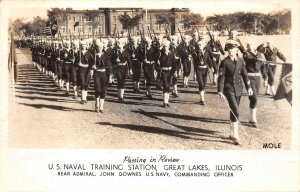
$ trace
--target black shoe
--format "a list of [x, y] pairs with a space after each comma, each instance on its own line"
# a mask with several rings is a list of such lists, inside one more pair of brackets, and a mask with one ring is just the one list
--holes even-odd
[[137, 88], [136, 93], [140, 93], [142, 92], [138, 89]]
[[124, 99], [122, 98], [118, 98], [118, 101], [121, 103], [125, 102], [124, 101]]
[[172, 107], [168, 104], [170, 103], [166, 103], [167, 108], [168, 107]]
[[154, 99], [153, 98], [151, 94], [147, 94], [149, 95], [145, 95], [150, 99]]
[[200, 101], [200, 105], [205, 105], [205, 101]]
[[213, 82], [213, 85], [216, 85], [216, 82]]
[[82, 104], [85, 104], [86, 102], [87, 101], [83, 100], [79, 102]]
[[239, 139], [236, 138], [232, 136], [229, 136], [229, 139], [232, 140], [235, 145], [240, 145], [240, 143]]
[[163, 103], [162, 107], [167, 108], [167, 104], [165, 103]]
[[231, 139], [235, 145], [240, 145], [240, 143], [238, 139], [237, 138], [233, 138], [233, 136]]
[[99, 111], [102, 113], [104, 113], [104, 111], [102, 110]]
[[175, 98], [179, 97], [177, 93], [172, 93], [172, 94]]
[[258, 128], [257, 122], [249, 121], [250, 125], [253, 127]]

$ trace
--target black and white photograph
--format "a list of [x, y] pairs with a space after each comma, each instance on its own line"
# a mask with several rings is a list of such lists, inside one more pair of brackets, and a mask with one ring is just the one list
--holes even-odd
[[[35, 0], [28, 4], [24, 1], [1, 1], [1, 21], [5, 27], [1, 30], [1, 73], [4, 98], [1, 102], [2, 110], [5, 114], [1, 122], [5, 125], [1, 130], [1, 166], [6, 171], [0, 172], [2, 182], [4, 191], [157, 191], [194, 191], [205, 190], [197, 188], [207, 182], [206, 191], [299, 191], [299, 151], [299, 136], [297, 116], [299, 97], [297, 85], [299, 81], [299, 45], [299, 29], [297, 24], [299, 1], [293, 1], [289, 4], [281, 1], [230, 1], [132, 1], [42, 1]], [[77, 183], [71, 188], [65, 188], [66, 183], [80, 181], [93, 186], [85, 189]], [[103, 190], [95, 181], [112, 183], [120, 181], [120, 188], [106, 184]], [[265, 173], [266, 182], [260, 181], [261, 187], [247, 185], [254, 185], [256, 177], [262, 178]], [[34, 177], [46, 183], [34, 186]], [[12, 185], [15, 181], [24, 182], [26, 187]], [[264, 166], [269, 166], [274, 173], [262, 171]], [[283, 164], [284, 170], [273, 168]], [[142, 188], [150, 182], [154, 187]], [[228, 180], [230, 187], [222, 188]], [[166, 186], [154, 185], [158, 179], [160, 184]], [[261, 170], [255, 172], [258, 163]], [[39, 173], [32, 177], [31, 171]], [[139, 183], [134, 187], [129, 183]], [[51, 181], [57, 185], [51, 186]]]

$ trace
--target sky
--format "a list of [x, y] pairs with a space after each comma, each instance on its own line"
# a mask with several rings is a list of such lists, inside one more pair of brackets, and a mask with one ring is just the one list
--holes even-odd
[[[239, 1], [231, 0], [213, 0], [209, 1], [205, 0], [204, 1], [198, 0], [199, 1], [191, 0], [179, 1], [159, 0], [161, 1], [155, 0], [150, 1], [144, 0], [124, 1], [120, 1], [122, 0], [106, 2], [108, 1], [96, 1], [92, 0], [88, 1], [75, 0], [71, 1], [67, 0], [63, 1], [42, 1], [38, 0], [22, 1], [22, 3], [13, 3], [16, 2], [20, 2], [17, 0], [10, 0], [7, 4], [6, 8], [7, 8], [9, 13], [9, 17], [13, 19], [20, 18], [26, 18], [26, 21], [30, 21], [33, 17], [38, 16], [43, 18], [47, 18], [47, 9], [54, 7], [66, 8], [69, 7], [75, 9], [97, 9], [101, 7], [129, 7], [158, 8], [170, 8], [174, 7], [181, 8], [189, 8], [191, 12], [198, 13], [205, 17], [217, 14], [231, 13], [239, 11], [252, 12], [261, 12], [268, 13], [272, 11], [276, 11], [285, 8], [293, 8], [293, 0], [288, 5], [285, 1], [275, 0], [237, 0]], [[23, 2], [34, 2], [32, 3], [25, 3]]]

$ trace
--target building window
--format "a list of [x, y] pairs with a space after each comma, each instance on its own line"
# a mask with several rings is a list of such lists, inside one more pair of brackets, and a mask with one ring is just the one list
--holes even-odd
[[97, 19], [100, 25], [104, 24], [103, 23], [103, 16], [98, 16]]
[[151, 24], [147, 24], [146, 27], [147, 30], [151, 30]]
[[151, 21], [151, 16], [149, 15], [147, 15], [147, 22]]
[[79, 25], [77, 28], [78, 32], [82, 32], [83, 30], [83, 26]]
[[75, 23], [76, 21], [76, 17], [74, 15], [73, 20]]
[[117, 16], [113, 16], [113, 21], [115, 24], [117, 20]]
[[185, 29], [184, 28], [184, 24], [180, 23], [182, 24], [179, 24], [180, 31], [181, 30]]
[[59, 15], [57, 18], [57, 21], [61, 21], [61, 17]]
[[159, 24], [155, 24], [154, 27], [155, 32], [156, 31], [160, 31], [160, 25]]
[[93, 30], [93, 26], [92, 25], [88, 25], [87, 28], [88, 32], [92, 32]]
[[62, 16], [63, 22], [67, 22], [68, 19], [67, 16], [63, 16], [63, 18]]
[[92, 21], [92, 17], [86, 17], [86, 21]]
[[79, 22], [82, 22], [83, 21], [83, 17], [81, 16], [79, 16], [78, 19]]
[[61, 33], [67, 33], [67, 27], [66, 26], [62, 26], [60, 27]]
[[102, 26], [100, 24], [98, 27], [98, 33], [103, 34]]

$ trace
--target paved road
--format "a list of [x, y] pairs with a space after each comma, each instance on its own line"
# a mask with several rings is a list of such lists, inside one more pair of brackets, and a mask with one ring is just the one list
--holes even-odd
[[[192, 81], [189, 89], [182, 88], [182, 83], [179, 84], [179, 98], [170, 98], [171, 108], [162, 108], [162, 91], [154, 90], [155, 100], [150, 100], [145, 97], [145, 90], [142, 84], [142, 94], [133, 93], [131, 80], [128, 80], [125, 95], [126, 103], [118, 104], [115, 85], [109, 89], [105, 105], [105, 110], [103, 114], [94, 113], [94, 99], [92, 90], [89, 91], [89, 102], [84, 105], [80, 104], [70, 96], [66, 96], [64, 92], [53, 85], [53, 81], [36, 70], [31, 64], [31, 58], [30, 51], [26, 49], [17, 49], [20, 74], [20, 80], [14, 88], [10, 87], [10, 99], [9, 144], [10, 148], [92, 148], [99, 149], [103, 148], [124, 149], [218, 149], [261, 149], [264, 142], [281, 143], [283, 148], [289, 148], [291, 135], [291, 107], [284, 99], [275, 105], [272, 99], [259, 94], [258, 118], [260, 129], [251, 128], [248, 124], [249, 108], [248, 110], [249, 101], [247, 97], [243, 96], [241, 102], [241, 115], [240, 120], [242, 124], [240, 135], [242, 142], [242, 146], [236, 146], [228, 139], [229, 131], [229, 115], [228, 108], [217, 96], [216, 87], [208, 81], [206, 98], [208, 105], [202, 106], [198, 104], [199, 98], [196, 84]], [[264, 93], [263, 88], [260, 93]]]

